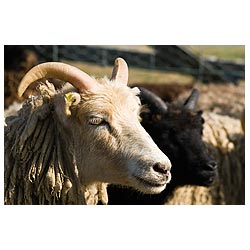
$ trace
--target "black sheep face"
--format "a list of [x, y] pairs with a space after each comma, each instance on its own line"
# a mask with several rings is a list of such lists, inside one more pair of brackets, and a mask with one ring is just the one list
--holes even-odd
[[202, 138], [203, 125], [204, 121], [201, 111], [195, 112], [194, 110], [198, 97], [198, 91], [194, 89], [190, 96], [182, 106], [179, 106], [171, 104], [166, 105], [163, 103], [158, 103], [159, 99], [152, 99], [152, 95], [149, 96], [147, 90], [141, 88], [141, 94], [142, 104], [148, 105], [148, 111], [142, 114], [142, 124], [158, 146], [169, 158], [172, 164], [172, 181], [175, 186], [186, 185], [190, 184], [191, 185], [210, 186], [213, 182], [217, 174], [217, 165], [215, 161], [207, 151]]

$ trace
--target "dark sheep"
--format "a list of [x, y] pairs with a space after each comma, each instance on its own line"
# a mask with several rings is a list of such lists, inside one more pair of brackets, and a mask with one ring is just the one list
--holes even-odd
[[141, 92], [140, 96], [142, 103], [147, 106], [147, 111], [142, 113], [142, 124], [161, 150], [169, 157], [172, 163], [172, 181], [162, 193], [155, 195], [145, 195], [131, 189], [112, 185], [108, 186], [108, 190], [109, 204], [164, 204], [168, 198], [170, 198], [176, 188], [185, 185], [196, 185], [208, 187], [213, 184], [217, 174], [217, 165], [215, 161], [207, 151], [204, 143], [202, 140], [202, 133], [204, 120], [202, 117], [202, 111], [195, 112], [194, 110], [198, 99], [198, 90], [194, 89], [183, 105], [166, 104], [157, 96], [144, 88], [140, 88]]

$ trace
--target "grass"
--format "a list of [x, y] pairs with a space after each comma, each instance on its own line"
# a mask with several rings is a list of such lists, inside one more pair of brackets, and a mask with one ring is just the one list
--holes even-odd
[[[154, 83], [165, 84], [172, 83], [187, 84], [193, 81], [194, 78], [192, 76], [188, 75], [181, 74], [173, 72], [166, 72], [155, 70], [144, 69], [130, 68], [129, 71], [129, 84], [144, 83]], [[77, 67], [88, 73], [90, 75], [96, 76], [97, 78], [101, 78], [105, 75], [109, 77], [111, 75], [113, 67], [109, 66], [102, 66], [90, 63], [86, 63], [71, 61], [65, 61], [65, 62]]]
[[240, 60], [244, 60], [245, 56], [245, 46], [241, 45], [198, 45], [194, 46], [193, 45], [189, 46], [186, 46], [190, 48], [195, 52], [200, 54], [203, 56], [214, 56], [219, 58], [220, 59]]

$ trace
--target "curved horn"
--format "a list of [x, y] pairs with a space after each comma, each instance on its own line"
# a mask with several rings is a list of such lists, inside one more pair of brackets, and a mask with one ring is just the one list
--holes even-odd
[[36, 66], [29, 70], [23, 78], [18, 88], [18, 96], [21, 97], [32, 82], [36, 81], [42, 78], [56, 78], [65, 81], [70, 82], [75, 88], [79, 90], [80, 93], [94, 88], [96, 86], [97, 82], [87, 74], [75, 67], [64, 63], [56, 62], [46, 62], [48, 63], [43, 63]]
[[192, 91], [192, 92], [185, 102], [184, 101], [184, 106], [189, 110], [194, 110], [198, 100], [199, 95], [199, 91], [198, 90], [194, 88]]
[[165, 113], [167, 110], [168, 109], [167, 106], [161, 98], [152, 92], [142, 87], [139, 87], [140, 91], [140, 96], [142, 100], [142, 104], [147, 104], [152, 112], [155, 113]]
[[127, 84], [128, 82], [128, 66], [125, 60], [121, 58], [117, 58], [115, 61], [114, 66], [112, 73], [111, 80], [116, 80], [124, 84]]

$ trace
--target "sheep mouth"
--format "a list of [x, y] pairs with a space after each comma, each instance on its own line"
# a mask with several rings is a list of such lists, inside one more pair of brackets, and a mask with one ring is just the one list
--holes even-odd
[[216, 172], [208, 171], [204, 171], [202, 175], [200, 177], [202, 186], [207, 186], [207, 187], [212, 185], [212, 183], [213, 185], [217, 176], [217, 173]]
[[145, 185], [146, 186], [148, 186], [158, 188], [165, 186], [167, 183], [167, 181], [162, 182], [158, 183], [160, 182], [153, 182], [148, 180], [144, 178], [139, 177], [134, 175], [133, 177], [139, 182]]
[[204, 186], [211, 186], [215, 181], [215, 176], [212, 176], [210, 177], [204, 181]]

